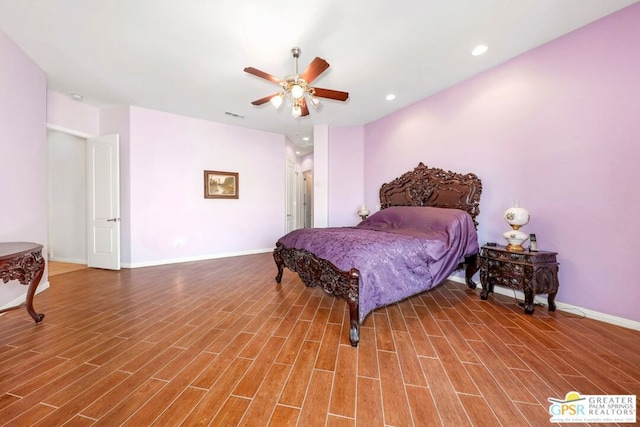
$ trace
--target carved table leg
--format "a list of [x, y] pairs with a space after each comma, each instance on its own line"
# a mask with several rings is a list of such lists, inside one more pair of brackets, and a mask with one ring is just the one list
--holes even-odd
[[555, 311], [556, 309], [555, 299], [557, 292], [553, 292], [548, 294], [548, 311]]
[[43, 275], [45, 265], [43, 260], [40, 260], [39, 264], [39, 268], [35, 275], [30, 282], [27, 292], [26, 301], [26, 308], [28, 312], [35, 321], [36, 323], [40, 323], [44, 319], [45, 315], [41, 313], [36, 313], [33, 307], [33, 301], [37, 286], [38, 286]]
[[[36, 323], [40, 323], [44, 318], [44, 314], [38, 313], [34, 310], [33, 305], [34, 296], [42, 278], [45, 267], [45, 262], [41, 253], [42, 245], [25, 242], [19, 242], [15, 243], [0, 243], [0, 247], [4, 247], [5, 252], [0, 259], [0, 278], [5, 284], [10, 280], [17, 280], [20, 284], [28, 286], [25, 302], [16, 306], [7, 308], [0, 310], [0, 313], [24, 307]], [[26, 245], [27, 249], [23, 249]]]
[[478, 271], [479, 267], [478, 259], [478, 255], [474, 254], [465, 258], [465, 279], [467, 286], [471, 289], [476, 289], [477, 285], [472, 279], [474, 274]]

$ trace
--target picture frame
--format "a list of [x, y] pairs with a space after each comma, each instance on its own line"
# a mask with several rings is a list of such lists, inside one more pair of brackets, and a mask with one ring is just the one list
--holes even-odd
[[221, 199], [239, 199], [239, 172], [229, 172], [205, 170], [204, 173], [204, 198]]

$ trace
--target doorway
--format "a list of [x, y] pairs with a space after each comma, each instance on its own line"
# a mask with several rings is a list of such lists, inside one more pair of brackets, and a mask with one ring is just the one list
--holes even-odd
[[303, 188], [303, 196], [304, 218], [304, 228], [313, 228], [313, 175], [311, 170], [303, 171], [303, 179], [304, 183]]
[[119, 165], [119, 135], [108, 135], [96, 137], [90, 137], [52, 128], [47, 129], [48, 173], [47, 179], [49, 199], [48, 224], [48, 247], [47, 260], [115, 270], [120, 270]]
[[49, 197], [48, 220], [48, 260], [74, 264], [87, 265], [87, 231], [86, 212], [87, 208], [86, 139], [63, 132], [52, 130], [47, 130], [48, 170], [48, 191]]
[[286, 234], [297, 228], [296, 201], [296, 163], [287, 158], [286, 162], [287, 166], [286, 179]]

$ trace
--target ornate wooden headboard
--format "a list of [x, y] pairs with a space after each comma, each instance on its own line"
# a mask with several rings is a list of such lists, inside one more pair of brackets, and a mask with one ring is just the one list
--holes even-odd
[[426, 206], [442, 208], [453, 208], [467, 211], [473, 219], [476, 229], [478, 225], [476, 218], [480, 212], [479, 203], [482, 190], [481, 180], [472, 172], [465, 175], [436, 168], [430, 168], [421, 163], [412, 171], [407, 172], [390, 182], [382, 185], [380, 189], [380, 197], [381, 209], [393, 206]]

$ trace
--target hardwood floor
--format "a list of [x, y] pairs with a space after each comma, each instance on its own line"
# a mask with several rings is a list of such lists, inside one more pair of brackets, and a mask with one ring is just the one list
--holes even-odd
[[47, 263], [48, 269], [48, 273], [49, 277], [74, 271], [87, 268], [86, 264], [69, 263], [56, 261], [50, 261]]
[[0, 316], [0, 424], [15, 426], [117, 426], [237, 425], [312, 426], [527, 426], [549, 425], [549, 397], [562, 398], [572, 389], [582, 394], [640, 394], [640, 333], [561, 312], [549, 313], [541, 307], [530, 317], [511, 299], [497, 294], [482, 302], [477, 293], [453, 282], [370, 314], [362, 327], [360, 347], [349, 346], [347, 305], [315, 288], [306, 288], [295, 273], [285, 270], [282, 286], [274, 282], [276, 270], [270, 253], [249, 256], [146, 268], [112, 271], [85, 269], [50, 277], [51, 287], [35, 298], [34, 307], [47, 316], [37, 326], [22, 308]]

